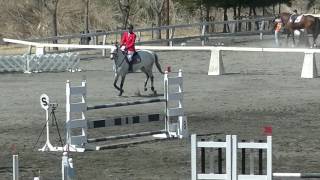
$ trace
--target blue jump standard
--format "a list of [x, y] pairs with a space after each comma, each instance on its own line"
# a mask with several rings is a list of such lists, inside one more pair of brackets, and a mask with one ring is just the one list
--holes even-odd
[[153, 103], [162, 102], [166, 102], [166, 99], [161, 98], [161, 99], [159, 98], [157, 99], [141, 100], [129, 102], [123, 102], [108, 104], [103, 105], [89, 106], [88, 105], [87, 110], [101, 109], [106, 108], [118, 107], [125, 106], [133, 105], [144, 104]]

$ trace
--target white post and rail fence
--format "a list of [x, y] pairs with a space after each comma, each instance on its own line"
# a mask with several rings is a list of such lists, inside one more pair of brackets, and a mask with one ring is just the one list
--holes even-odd
[[[259, 35], [261, 40], [264, 34], [271, 33], [273, 27], [270, 22], [275, 18], [273, 17], [259, 17], [257, 18], [249, 18], [242, 20], [220, 21], [216, 21], [196, 23], [189, 24], [173, 25], [157, 27], [145, 28], [139, 28], [134, 30], [137, 34], [137, 43], [156, 43], [169, 42], [169, 46], [173, 46], [175, 42], [179, 42], [188, 40], [198, 38], [202, 41], [202, 45], [205, 45], [206, 39], [210, 37], [234, 36], [245, 35]], [[81, 43], [82, 39], [89, 38], [91, 39], [91, 44], [94, 45], [103, 44], [101, 45], [106, 45], [108, 38], [109, 42], [114, 41], [120, 41], [121, 35], [125, 30], [110, 31], [100, 30], [95, 31], [97, 32], [67, 35], [43, 38], [31, 39], [27, 41], [40, 42], [47, 42], [58, 41], [67, 42], [68, 44], [77, 42]], [[154, 32], [160, 33], [169, 30], [169, 39], [155, 39]], [[227, 32], [222, 32], [224, 25], [228, 25]], [[239, 29], [239, 24], [247, 24], [240, 29]], [[252, 28], [248, 28], [248, 24], [255, 24]], [[102, 43], [98, 41], [102, 39]], [[188, 32], [188, 35], [185, 33]]]
[[[244, 47], [232, 47], [210, 46], [170, 46], [172, 47], [164, 46], [136, 46], [137, 49], [157, 50], [176, 51], [210, 51], [211, 53], [209, 66], [208, 75], [223, 75], [225, 72], [223, 61], [221, 54], [222, 51], [232, 51], [255, 52], [266, 53], [270, 52], [287, 53], [304, 53], [304, 59], [301, 74], [301, 78], [314, 78], [318, 76], [316, 64], [315, 59], [315, 54], [320, 53], [320, 49], [315, 49], [293, 48], [266, 48]], [[4, 38], [3, 40], [6, 42], [25, 45], [32, 46], [36, 46], [37, 52], [35, 53], [41, 54], [45, 53], [44, 48], [49, 47], [54, 47], [70, 49], [71, 48], [97, 49], [110, 49], [114, 47], [111, 45], [89, 45], [67, 44], [51, 44], [49, 43], [45, 44], [33, 42], [11, 39]]]

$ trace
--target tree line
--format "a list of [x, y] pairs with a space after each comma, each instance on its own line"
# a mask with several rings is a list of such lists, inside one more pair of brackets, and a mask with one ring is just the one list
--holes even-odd
[[[213, 17], [212, 12], [217, 9], [221, 10], [218, 15], [222, 16], [223, 20], [236, 19], [244, 15], [253, 16], [269, 16], [280, 12], [282, 6], [291, 6], [294, 0], [26, 0], [27, 1], [15, 0], [0, 0], [0, 20], [4, 23], [0, 29], [1, 36], [20, 38], [25, 38], [47, 36], [55, 36], [63, 34], [68, 34], [84, 32], [88, 32], [95, 29], [110, 30], [124, 29], [131, 23], [138, 27], [162, 26], [163, 25], [204, 21], [211, 21], [210, 17]], [[307, 0], [310, 7], [317, 5], [319, 0]], [[304, 1], [302, 0], [295, 0], [296, 1]]]

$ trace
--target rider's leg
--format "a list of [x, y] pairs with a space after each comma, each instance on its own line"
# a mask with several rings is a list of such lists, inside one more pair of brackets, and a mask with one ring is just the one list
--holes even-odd
[[129, 62], [129, 71], [132, 71], [132, 63], [131, 63], [134, 52], [132, 51], [128, 51], [127, 57]]

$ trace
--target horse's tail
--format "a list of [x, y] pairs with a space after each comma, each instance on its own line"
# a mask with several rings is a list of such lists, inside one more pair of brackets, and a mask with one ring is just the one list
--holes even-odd
[[164, 73], [161, 68], [161, 66], [159, 62], [157, 54], [154, 54], [155, 59], [155, 63], [158, 70], [161, 74], [165, 74]]

